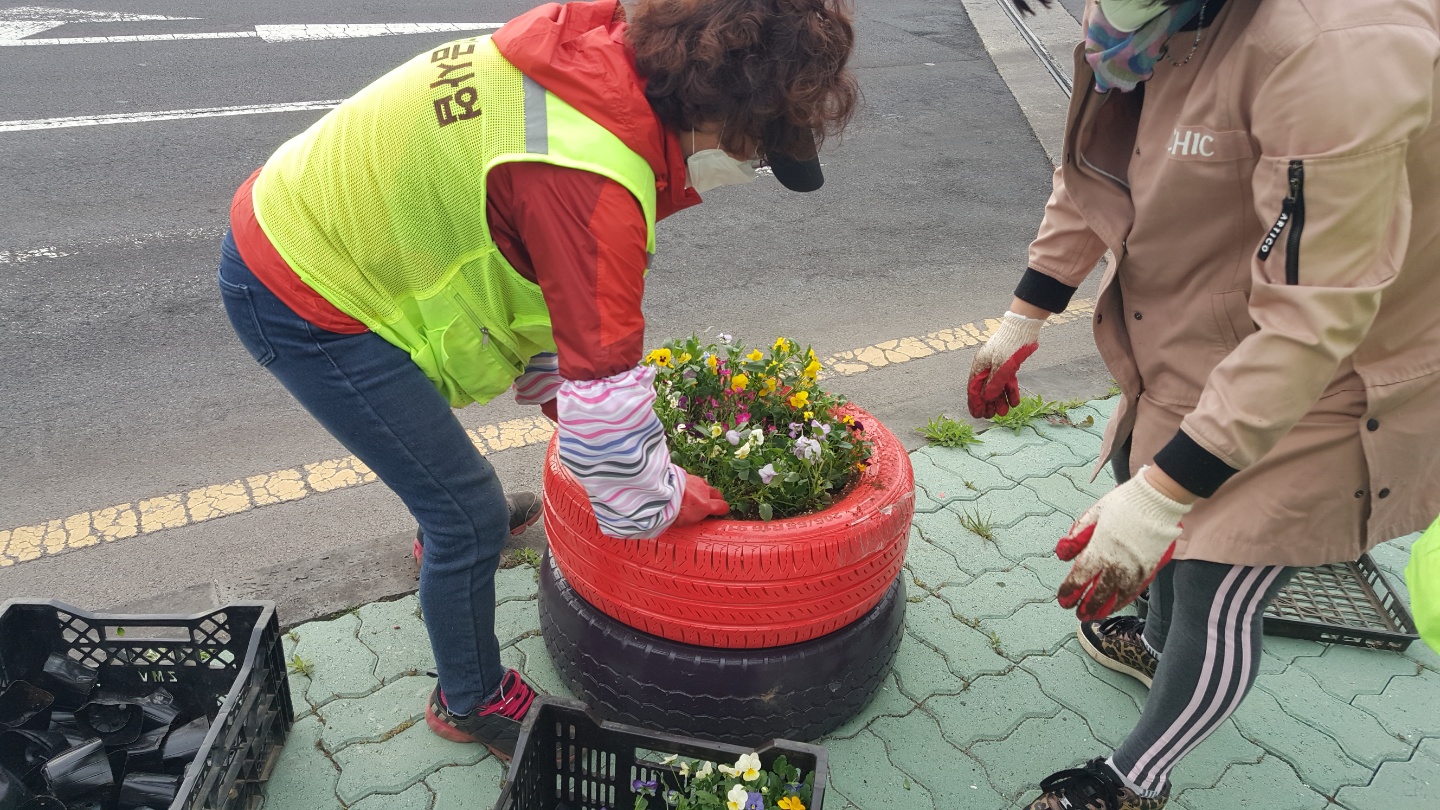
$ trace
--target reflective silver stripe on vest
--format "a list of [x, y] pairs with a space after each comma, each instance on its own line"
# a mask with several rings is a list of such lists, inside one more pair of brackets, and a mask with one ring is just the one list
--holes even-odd
[[535, 154], [548, 154], [548, 130], [546, 106], [546, 89], [528, 76], [523, 76], [526, 140], [526, 151]]

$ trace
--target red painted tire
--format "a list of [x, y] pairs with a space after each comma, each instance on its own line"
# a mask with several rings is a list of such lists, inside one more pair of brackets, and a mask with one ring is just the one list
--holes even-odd
[[550, 442], [544, 472], [544, 518], [550, 553], [575, 591], [595, 608], [628, 626], [674, 641], [716, 648], [764, 648], [798, 643], [823, 636], [853, 623], [878, 603], [902, 568], [914, 506], [913, 473], [908, 456], [897, 438], [869, 414], [852, 405], [845, 409], [863, 423], [874, 448], [870, 465], [845, 497], [821, 513], [771, 521], [712, 520], [668, 531], [655, 540], [620, 540], [601, 534], [584, 489], [559, 461], [556, 438]]

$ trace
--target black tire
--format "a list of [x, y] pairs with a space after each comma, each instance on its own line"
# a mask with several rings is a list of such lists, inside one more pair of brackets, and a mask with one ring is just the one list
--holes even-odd
[[838, 728], [862, 710], [884, 681], [901, 641], [906, 600], [903, 576], [897, 577], [878, 604], [857, 621], [833, 633], [794, 645], [755, 649], [726, 649], [690, 645], [646, 634], [601, 613], [574, 592], [547, 553], [541, 568], [539, 599], [540, 626], [548, 651], [567, 687], [607, 720], [751, 747], [772, 739], [810, 741]]

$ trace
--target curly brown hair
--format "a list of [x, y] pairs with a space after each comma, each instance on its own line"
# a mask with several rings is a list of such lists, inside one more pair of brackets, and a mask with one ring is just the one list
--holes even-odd
[[841, 131], [853, 115], [859, 99], [858, 81], [847, 65], [854, 43], [853, 17], [848, 0], [639, 0], [630, 17], [628, 36], [641, 75], [647, 79], [646, 95], [661, 121], [680, 132], [708, 123], [720, 123], [722, 147], [733, 152], [763, 141], [781, 150], [804, 151], [803, 143], [776, 143], [777, 122], [814, 130], [818, 140]]

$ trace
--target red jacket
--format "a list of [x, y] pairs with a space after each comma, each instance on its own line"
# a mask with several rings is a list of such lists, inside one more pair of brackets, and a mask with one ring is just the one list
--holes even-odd
[[[498, 248], [516, 270], [540, 286], [551, 313], [562, 377], [572, 380], [594, 380], [621, 373], [639, 364], [643, 350], [644, 324], [641, 303], [646, 265], [646, 223], [637, 201], [622, 186], [597, 174], [538, 163], [520, 162], [498, 165], [488, 177], [486, 216]], [[676, 134], [662, 125], [644, 95], [644, 86], [625, 36], [624, 10], [616, 0], [543, 5], [509, 22], [493, 35], [498, 48], [519, 70], [610, 131], [649, 162], [658, 183], [657, 219], [700, 202], [699, 195], [685, 185], [685, 160]], [[256, 221], [250, 199], [254, 175], [239, 189], [232, 204], [232, 230], [242, 258], [257, 277], [299, 315], [320, 328], [342, 333], [361, 333], [367, 329], [304, 284], [271, 245]]]

